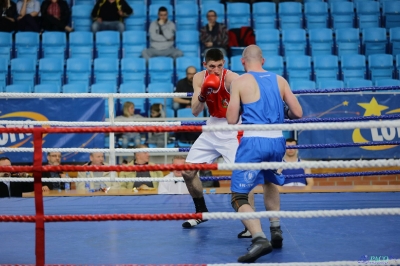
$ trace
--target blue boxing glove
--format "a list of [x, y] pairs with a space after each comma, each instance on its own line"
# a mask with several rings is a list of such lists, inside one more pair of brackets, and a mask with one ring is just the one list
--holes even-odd
[[288, 114], [289, 110], [290, 110], [288, 106], [285, 102], [283, 102], [284, 110], [284, 118], [287, 119], [291, 119]]

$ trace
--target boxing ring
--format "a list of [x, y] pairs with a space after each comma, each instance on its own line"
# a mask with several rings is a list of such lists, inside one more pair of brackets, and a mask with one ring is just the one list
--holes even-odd
[[[118, 196], [96, 197], [69, 197], [43, 198], [41, 186], [42, 182], [55, 180], [41, 177], [41, 171], [111, 171], [111, 178], [64, 178], [57, 180], [63, 182], [94, 181], [126, 182], [139, 179], [116, 178], [115, 171], [189, 170], [198, 169], [207, 170], [324, 168], [377, 167], [384, 168], [379, 174], [399, 174], [398, 170], [386, 171], [385, 167], [399, 167], [400, 159], [335, 161], [313, 161], [290, 163], [213, 164], [203, 165], [174, 165], [170, 164], [137, 166], [115, 165], [115, 154], [126, 151], [110, 145], [110, 149], [42, 149], [43, 134], [67, 133], [178, 132], [199, 132], [241, 130], [304, 130], [400, 127], [400, 121], [396, 115], [377, 117], [366, 117], [335, 121], [323, 120], [288, 121], [284, 124], [268, 125], [207, 126], [200, 123], [161, 122], [139, 123], [113, 122], [37, 122], [1, 121], [8, 128], [0, 128], [0, 133], [33, 133], [33, 148], [18, 148], [18, 152], [34, 152], [33, 166], [22, 166], [0, 167], [0, 172], [32, 172], [35, 178], [18, 178], [22, 182], [34, 182], [35, 199], [23, 198], [0, 199], [0, 234], [3, 240], [0, 245], [0, 264], [76, 264], [143, 264], [234, 265], [238, 256], [245, 252], [249, 239], [237, 239], [236, 234], [244, 228], [238, 219], [261, 218], [264, 231], [269, 227], [268, 217], [280, 217], [284, 240], [284, 247], [260, 258], [257, 263], [272, 265], [358, 265], [374, 264], [400, 265], [400, 193], [337, 193], [281, 194], [281, 212], [258, 211], [252, 214], [234, 213], [230, 207], [230, 194], [204, 194], [210, 213], [193, 214], [193, 204], [190, 195]], [[110, 166], [42, 166], [42, 151], [106, 152], [110, 154]], [[209, 221], [191, 229], [183, 229], [180, 222], [187, 219], [208, 219]], [[185, 151], [186, 149], [137, 149], [136, 152]], [[339, 175], [354, 177], [355, 173], [335, 173], [323, 175], [309, 175], [315, 178]], [[183, 97], [179, 94], [146, 94], [146, 97]], [[261, 195], [255, 197], [257, 211], [263, 208]], [[92, 95], [87, 97], [108, 97], [109, 101], [122, 95]], [[398, 145], [398, 142], [371, 143], [362, 145]], [[26, 97], [26, 94], [5, 94], [0, 97]], [[207, 180], [229, 180], [229, 177], [207, 177]], [[20, 123], [34, 126], [30, 128], [10, 127]], [[336, 147], [350, 147], [355, 144], [339, 143]], [[162, 182], [182, 179], [165, 178], [155, 180]], [[137, 94], [129, 94], [125, 98], [144, 97]], [[17, 151], [17, 148], [2, 148], [1, 151]], [[312, 148], [306, 145], [297, 145], [296, 148]], [[10, 178], [2, 178], [1, 181], [17, 181]], [[155, 179], [140, 178], [141, 182]], [[333, 147], [320, 145], [313, 148]], [[60, 97], [72, 97], [66, 94]]]

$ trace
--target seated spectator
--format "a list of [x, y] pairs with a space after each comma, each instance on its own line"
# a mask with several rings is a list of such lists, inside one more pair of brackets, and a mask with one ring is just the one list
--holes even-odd
[[[105, 191], [107, 187], [108, 188], [115, 190], [120, 188], [118, 182], [103, 182], [95, 181], [93, 182], [88, 182], [89, 188], [90, 189], [98, 190], [98, 191], [102, 190]], [[99, 166], [102, 165], [106, 165], [104, 162], [104, 154], [99, 152], [93, 152], [95, 153], [90, 153], [90, 161], [83, 165], [95, 165]], [[85, 172], [78, 172], [78, 178], [93, 178], [110, 177], [110, 176], [109, 172], [92, 172], [89, 171]], [[80, 190], [82, 191], [87, 189], [85, 182], [76, 182], [76, 190]]]
[[3, 32], [12, 32], [16, 30], [16, 25], [15, 20], [17, 16], [17, 12], [16, 5], [12, 0], [0, 0], [0, 4], [2, 15], [0, 19], [0, 31]]
[[125, 0], [97, 0], [97, 1], [92, 11], [91, 15], [94, 21], [92, 25], [92, 29], [93, 33], [100, 31], [109, 30], [118, 31], [122, 34], [124, 32], [125, 28], [123, 21], [124, 18], [127, 17], [133, 13], [133, 10]]
[[41, 6], [42, 28], [46, 31], [64, 31], [69, 32], [74, 31], [68, 24], [70, 20], [71, 12], [69, 7], [66, 1], [62, 0], [45, 0]]
[[[55, 166], [56, 166], [60, 165], [61, 159], [62, 157], [60, 152], [48, 152], [47, 155], [47, 159], [48, 165]], [[65, 183], [63, 182], [47, 182], [42, 184], [44, 185], [42, 189], [43, 191], [56, 190], [62, 189], [63, 191], [65, 188]], [[41, 177], [52, 178], [64, 178], [66, 177], [65, 173], [61, 172], [43, 172]]]
[[[313, 186], [314, 182], [312, 178], [306, 178], [302, 177], [304, 178], [286, 179], [284, 185], [282, 186], [305, 186], [309, 187]], [[298, 162], [302, 161], [298, 156], [298, 150], [296, 149], [286, 149], [286, 152], [283, 159], [283, 162]], [[282, 174], [287, 175], [289, 175], [311, 174], [311, 173], [310, 169], [304, 169], [301, 168], [297, 169], [287, 169], [281, 170]], [[286, 138], [286, 145], [297, 145], [297, 140], [296, 140], [292, 138], [288, 138], [287, 140]]]
[[[0, 182], [0, 198], [9, 197], [22, 197], [22, 193], [27, 192], [31, 192], [34, 190], [33, 187], [33, 182], [15, 182], [4, 181]], [[26, 173], [16, 173], [4, 172], [0, 172], [0, 177], [16, 177], [14, 178], [23, 177], [28, 177], [30, 176]], [[0, 166], [10, 166], [12, 165], [10, 159], [7, 157], [1, 157], [0, 160]]]
[[[132, 190], [134, 187], [139, 190], [141, 189], [145, 190], [152, 189], [157, 189], [159, 182], [151, 181], [145, 181], [141, 182], [137, 181], [138, 182], [121, 182], [120, 185], [121, 189], [125, 188]], [[135, 172], [126, 172], [122, 171], [124, 172], [120, 172], [119, 177], [124, 178], [149, 177], [156, 178], [161, 178], [164, 176], [162, 171], [157, 171]], [[138, 153], [134, 153], [134, 159], [127, 165], [154, 165], [154, 163], [149, 162], [149, 152], [140, 152]], [[148, 146], [144, 144], [140, 144], [134, 148], [148, 148]]]
[[[134, 113], [135, 111], [135, 107], [134, 103], [128, 101], [124, 103], [123, 108], [123, 115], [115, 117], [115, 122], [134, 122], [136, 118], [137, 119], [144, 118], [143, 116]], [[139, 145], [141, 142], [141, 137], [140, 133], [125, 133], [121, 135], [122, 139], [122, 145], [123, 149], [128, 147], [131, 140], [134, 144], [134, 146]]]
[[[197, 72], [195, 67], [191, 66], [188, 66], [186, 70], [186, 78], [184, 78], [178, 81], [176, 85], [175, 93], [193, 93], [194, 89], [193, 88], [193, 78], [196, 73]], [[173, 98], [174, 103], [173, 104], [173, 109], [176, 110], [184, 108], [191, 108], [191, 97], [185, 98], [180, 98], [174, 97], [176, 98]]]
[[172, 21], [168, 20], [168, 12], [165, 7], [161, 6], [158, 11], [158, 20], [151, 22], [149, 29], [150, 43], [150, 48], [142, 50], [142, 57], [146, 59], [146, 60], [153, 57], [157, 57], [162, 56], [175, 58], [180, 57], [183, 55], [182, 51], [174, 47], [175, 34], [176, 30], [175, 24]]
[[[188, 190], [184, 181], [180, 181], [176, 181], [160, 182], [159, 181], [158, 194], [189, 194]], [[172, 164], [178, 165], [182, 165], [186, 163], [186, 157], [177, 155], [175, 156], [174, 156], [172, 160]], [[164, 177], [169, 178], [182, 177], [182, 171], [178, 170], [174, 170]]]
[[[147, 142], [149, 144], [155, 144], [157, 148], [164, 148], [165, 146], [165, 134], [169, 134], [167, 133], [149, 133], [151, 134]], [[150, 117], [153, 118], [163, 118], [165, 117], [165, 113], [163, 109], [163, 105], [159, 103], [153, 103], [150, 109]]]
[[211, 48], [219, 48], [223, 52], [224, 56], [227, 56], [228, 41], [229, 41], [227, 28], [224, 24], [217, 22], [217, 13], [213, 10], [209, 10], [207, 16], [208, 24], [201, 28], [200, 33], [200, 41], [204, 48], [203, 54], [206, 54], [207, 50]]
[[18, 17], [17, 19], [18, 31], [23, 31], [40, 32], [41, 27], [40, 26], [40, 2], [36, 0], [21, 0], [17, 2], [17, 7]]

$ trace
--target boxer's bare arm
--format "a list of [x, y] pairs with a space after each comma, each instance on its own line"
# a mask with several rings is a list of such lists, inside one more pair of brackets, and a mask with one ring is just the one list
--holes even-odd
[[203, 112], [205, 104], [205, 102], [203, 103], [198, 100], [198, 97], [200, 92], [204, 77], [204, 71], [202, 71], [195, 74], [193, 80], [193, 86], [194, 92], [192, 98], [191, 107], [193, 115], [197, 117], [201, 112]]
[[292, 119], [298, 119], [302, 117], [303, 113], [302, 108], [298, 100], [294, 95], [292, 92], [288, 83], [283, 77], [277, 75], [278, 83], [283, 101], [288, 105], [289, 109], [288, 116]]
[[229, 92], [230, 92], [230, 88], [232, 81], [239, 77], [240, 75], [237, 74], [237, 73], [230, 71], [226, 74], [225, 79], [225, 85]]
[[228, 124], [237, 124], [239, 120], [240, 115], [239, 114], [240, 111], [241, 95], [240, 91], [244, 84], [246, 84], [246, 80], [247, 80], [245, 75], [239, 77], [240, 76], [235, 73], [234, 74], [238, 75], [236, 79], [231, 81], [230, 86], [230, 100], [226, 114], [226, 116]]

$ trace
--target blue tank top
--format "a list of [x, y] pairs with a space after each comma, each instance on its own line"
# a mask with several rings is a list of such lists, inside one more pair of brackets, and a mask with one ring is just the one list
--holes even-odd
[[283, 103], [277, 81], [277, 75], [271, 72], [247, 72], [255, 78], [258, 84], [260, 92], [260, 99], [256, 102], [245, 104], [241, 104], [243, 112], [242, 117], [242, 124], [275, 124], [284, 122], [284, 110]]
[[[282, 174], [285, 175], [296, 175], [305, 174], [305, 172], [303, 168], [299, 168], [297, 169], [286, 169], [282, 170]], [[283, 184], [293, 183], [295, 182], [299, 183], [303, 183], [303, 184], [307, 185], [307, 183], [306, 178], [302, 177], [303, 178], [295, 178], [285, 179], [285, 183]], [[298, 158], [298, 162], [300, 162], [300, 158]], [[284, 158], [282, 161], [285, 162]]]

